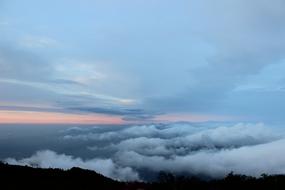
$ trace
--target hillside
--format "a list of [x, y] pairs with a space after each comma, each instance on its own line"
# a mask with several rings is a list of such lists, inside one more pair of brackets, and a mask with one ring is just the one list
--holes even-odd
[[229, 174], [226, 178], [218, 180], [204, 181], [197, 178], [178, 177], [165, 173], [161, 173], [158, 179], [158, 182], [153, 183], [131, 182], [121, 182], [110, 179], [99, 174], [93, 171], [80, 169], [81, 168], [73, 168], [69, 170], [32, 168], [25, 166], [17, 166], [0, 163], [0, 189], [77, 189], [119, 190], [162, 190], [179, 190], [194, 189], [212, 190], [235, 189], [246, 189], [250, 190], [255, 189], [285, 189], [285, 175], [278, 175], [270, 176], [264, 175], [260, 178], [256, 178], [240, 175]]

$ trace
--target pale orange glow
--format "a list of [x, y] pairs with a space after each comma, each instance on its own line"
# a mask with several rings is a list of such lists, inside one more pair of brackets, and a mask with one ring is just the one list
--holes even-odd
[[109, 116], [98, 114], [83, 115], [77, 114], [58, 113], [44, 112], [40, 112], [18, 111], [8, 111], [4, 110], [6, 111], [0, 111], [0, 123], [8, 123], [15, 124], [19, 123], [24, 124], [24, 123], [35, 124], [121, 124], [124, 122], [120, 117], [116, 116]]
[[200, 114], [202, 115], [196, 114], [188, 114], [182, 113], [184, 114], [169, 114], [161, 115], [156, 117], [155, 120], [161, 122], [159, 121], [177, 122], [181, 121], [192, 122], [199, 122], [216, 121], [230, 121], [236, 119], [234, 118], [229, 116], [211, 115], [206, 115]]
[[[112, 116], [100, 114], [86, 114], [86, 115], [66, 113], [47, 112], [29, 111], [18, 111], [4, 110], [0, 110], [0, 123], [21, 124], [29, 123], [30, 124], [126, 124], [135, 123], [139, 124], [139, 123], [143, 124], [145, 121], [136, 121], [131, 122], [125, 121], [119, 116]], [[177, 122], [181, 121], [192, 122], [221, 121], [231, 121], [237, 119], [229, 116], [209, 115], [184, 113], [170, 114], [160, 115], [156, 117], [152, 120], [147, 122]]]

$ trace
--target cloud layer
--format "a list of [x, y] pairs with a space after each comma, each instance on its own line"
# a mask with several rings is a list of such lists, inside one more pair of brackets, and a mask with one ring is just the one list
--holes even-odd
[[[67, 113], [74, 112], [82, 114], [96, 113], [120, 116], [125, 122], [144, 121], [152, 120], [161, 114], [187, 113], [242, 116], [259, 121], [283, 121], [284, 105], [283, 101], [284, 89], [284, 72], [285, 36], [283, 0], [266, 0], [233, 0], [201, 1], [195, 0], [174, 2], [159, 0], [152, 2], [126, 0], [122, 2], [84, 1], [76, 2], [51, 0], [42, 4], [34, 0], [15, 3], [5, 0], [1, 7], [0, 22], [0, 44], [0, 101], [10, 106], [15, 105], [14, 109], [27, 111], [21, 104], [29, 107], [48, 106]], [[26, 92], [19, 95], [18, 91]]]
[[119, 167], [110, 159], [99, 159], [83, 160], [80, 158], [75, 158], [71, 156], [63, 154], [58, 154], [54, 152], [49, 150], [39, 151], [32, 156], [31, 157], [18, 160], [11, 158], [6, 159], [7, 163], [19, 165], [27, 165], [35, 167], [48, 168], [58, 168], [69, 169], [73, 167], [80, 167], [86, 169], [94, 170], [99, 173], [111, 178], [125, 180], [138, 180], [138, 174], [129, 167]]
[[257, 176], [261, 175], [262, 173], [275, 174], [285, 173], [285, 167], [284, 163], [285, 159], [285, 140], [283, 134], [266, 127], [263, 123], [255, 124], [230, 124], [208, 123], [200, 124], [179, 123], [175, 124], [167, 124], [122, 127], [118, 129], [113, 128], [105, 130], [99, 127], [82, 128], [78, 127], [71, 128], [62, 132], [61, 140], [71, 144], [69, 145], [83, 143], [82, 148], [90, 150], [90, 155], [98, 155], [91, 159], [86, 159], [76, 158], [63, 154], [59, 154], [52, 151], [40, 151], [36, 153], [31, 157], [17, 160], [10, 158], [6, 160], [8, 163], [44, 167], [50, 167], [69, 168], [76, 166], [94, 170], [105, 175], [117, 179], [126, 180], [147, 179], [145, 171], [156, 173], [160, 171], [172, 172], [178, 174], [184, 174], [206, 176], [215, 178], [224, 176], [232, 171], [243, 174]]

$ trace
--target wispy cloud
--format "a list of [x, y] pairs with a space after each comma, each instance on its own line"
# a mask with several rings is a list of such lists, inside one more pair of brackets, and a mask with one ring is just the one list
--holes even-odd
[[[284, 105], [280, 94], [284, 93], [282, 81], [282, 73], [284, 62], [284, 34], [285, 28], [283, 23], [284, 11], [279, 8], [285, 5], [281, 0], [267, 2], [255, 0], [249, 2], [245, 0], [229, 2], [225, 0], [211, 1], [186, 1], [166, 3], [162, 1], [148, 3], [125, 1], [123, 6], [116, 3], [96, 2], [81, 3], [83, 14], [78, 14], [78, 2], [72, 2], [67, 9], [64, 1], [58, 5], [58, 9], [54, 11], [54, 0], [41, 5], [32, 0], [25, 3], [12, 4], [8, 2], [0, 20], [5, 22], [5, 18], [13, 21], [13, 28], [0, 31], [5, 38], [1, 39], [0, 64], [1, 80], [6, 82], [2, 101], [6, 101], [7, 96], [13, 97], [19, 86], [26, 91], [26, 104], [33, 100], [41, 92], [41, 100], [67, 107], [93, 107], [103, 109], [140, 109], [146, 112], [138, 116], [124, 115], [125, 120], [135, 120], [139, 118], [149, 120], [157, 113], [185, 115], [189, 113], [222, 117], [226, 115], [234, 115], [240, 117], [256, 118], [268, 121], [283, 120]], [[269, 109], [261, 108], [264, 103], [268, 104]], [[156, 6], [163, 6], [163, 9], [157, 10]], [[24, 14], [27, 9], [30, 14]], [[148, 10], [147, 14], [141, 10]]]
[[19, 41], [19, 45], [28, 48], [51, 48], [58, 47], [60, 43], [56, 40], [52, 38], [43, 36], [25, 36]]
[[9, 24], [9, 22], [7, 21], [1, 21], [0, 19], [0, 28], [2, 25], [2, 27], [10, 25]]

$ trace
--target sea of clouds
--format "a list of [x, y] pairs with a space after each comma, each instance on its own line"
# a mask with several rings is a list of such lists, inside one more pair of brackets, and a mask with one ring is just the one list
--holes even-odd
[[173, 124], [160, 124], [129, 126], [118, 128], [114, 127], [107, 130], [102, 130], [102, 127], [73, 127], [61, 132], [61, 140], [69, 142], [71, 146], [77, 143], [85, 142], [83, 149], [88, 149], [92, 154], [94, 158], [85, 159], [62, 153], [57, 153], [51, 150], [41, 150], [29, 157], [20, 159], [10, 158], [5, 159], [6, 163], [21, 165], [27, 165], [35, 167], [50, 168], [61, 168], [66, 169], [74, 167], [79, 167], [94, 170], [106, 176], [120, 180], [146, 180], [144, 171], [156, 173], [163, 171], [179, 174], [184, 174], [204, 176], [216, 178], [222, 177], [231, 172], [255, 176], [259, 176], [263, 173], [272, 174], [280, 174], [285, 173], [285, 139], [283, 133], [266, 126], [263, 123], [251, 124], [240, 123], [236, 124], [210, 124], [175, 123]]

